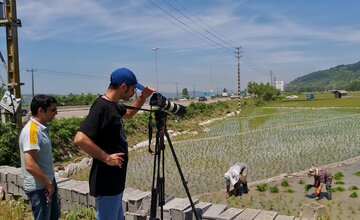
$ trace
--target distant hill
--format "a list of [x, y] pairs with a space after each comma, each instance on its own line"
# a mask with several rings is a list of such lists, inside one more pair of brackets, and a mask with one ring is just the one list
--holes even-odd
[[318, 91], [324, 91], [334, 89], [342, 89], [352, 91], [360, 90], [360, 62], [358, 62], [353, 64], [341, 65], [325, 70], [317, 71], [298, 78], [294, 80], [287, 84], [285, 90], [288, 91], [295, 92]]

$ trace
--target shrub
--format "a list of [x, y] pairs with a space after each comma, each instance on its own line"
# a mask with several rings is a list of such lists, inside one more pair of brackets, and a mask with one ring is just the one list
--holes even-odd
[[337, 192], [337, 191], [341, 192], [345, 191], [345, 188], [339, 186], [339, 187], [332, 188], [332, 192]]
[[262, 192], [266, 191], [267, 187], [267, 184], [266, 183], [262, 183], [262, 184], [257, 185], [257, 190], [261, 192]]
[[73, 118], [56, 119], [51, 122], [50, 131], [51, 141], [52, 139], [53, 155], [55, 162], [60, 161], [66, 159], [79, 152], [79, 148], [74, 145], [73, 142], [74, 137], [79, 128], [81, 123], [84, 120], [81, 118], [77, 118], [73, 117]]
[[0, 123], [0, 165], [6, 165], [18, 167], [20, 166], [19, 150], [18, 143], [18, 135], [15, 128], [15, 124], [9, 122], [7, 123]]
[[287, 179], [286, 179], [281, 182], [281, 186], [286, 187], [290, 186], [289, 185], [289, 183]]
[[288, 193], [292, 193], [296, 192], [292, 189], [290, 188], [284, 191], [284, 192]]
[[301, 179], [297, 182], [300, 184], [305, 184], [304, 180]]
[[270, 188], [270, 192], [273, 193], [278, 193], [279, 191], [278, 187], [276, 186], [271, 186]]
[[66, 212], [65, 219], [68, 220], [73, 220], [82, 219], [93, 220], [97, 219], [95, 217], [95, 212], [94, 208], [90, 207], [89, 208], [80, 206], [81, 205], [76, 205], [76, 207], [72, 210], [67, 213]]
[[342, 180], [342, 179], [344, 176], [345, 175], [341, 172], [338, 172], [334, 175], [334, 179], [337, 180]]
[[359, 190], [360, 189], [356, 186], [350, 186], [349, 189], [351, 191], [355, 190]]
[[354, 193], [351, 193], [349, 197], [352, 198], [357, 198], [358, 196], [357, 192], [352, 192]]
[[22, 199], [18, 199], [20, 200], [12, 200], [0, 201], [0, 219], [28, 219], [30, 211], [31, 213], [30, 206]]
[[355, 175], [360, 177], [360, 171], [357, 171], [355, 174]]

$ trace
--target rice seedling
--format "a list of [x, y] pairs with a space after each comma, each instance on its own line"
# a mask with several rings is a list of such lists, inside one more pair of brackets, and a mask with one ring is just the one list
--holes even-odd
[[342, 185], [346, 184], [342, 181], [336, 181], [335, 184]]
[[284, 191], [284, 192], [288, 193], [292, 193], [296, 192], [292, 189], [290, 188]]
[[278, 187], [276, 186], [271, 186], [270, 188], [270, 192], [273, 193], [278, 193], [279, 191]]
[[315, 187], [311, 184], [306, 184], [304, 187], [305, 192], [307, 192], [312, 188], [313, 188]]
[[356, 186], [350, 186], [349, 189], [351, 191], [358, 190], [360, 189]]
[[256, 186], [258, 191], [262, 192], [266, 191], [267, 187], [267, 184], [266, 183], [262, 183], [260, 184], [259, 184]]
[[344, 176], [345, 175], [341, 172], [338, 172], [334, 175], [334, 179], [337, 180], [342, 180], [342, 179]]
[[289, 185], [289, 183], [287, 179], [283, 180], [282, 179], [281, 186], [286, 187], [290, 186]]
[[332, 188], [332, 192], [339, 192], [337, 191], [341, 192], [345, 191], [345, 188], [339, 186], [337, 187]]
[[356, 192], [352, 192], [349, 197], [352, 198], [357, 198], [358, 196], [357, 192], [355, 191]]
[[305, 184], [304, 180], [300, 179], [298, 182], [298, 184]]

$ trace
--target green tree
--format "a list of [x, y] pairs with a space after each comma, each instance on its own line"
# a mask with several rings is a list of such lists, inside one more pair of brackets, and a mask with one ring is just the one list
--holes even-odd
[[15, 124], [9, 122], [7, 123], [0, 123], [0, 165], [5, 165], [14, 166], [18, 167], [20, 164], [19, 154], [18, 143], [18, 135], [15, 128]]
[[267, 101], [273, 100], [280, 95], [280, 91], [275, 88], [269, 84], [270, 83], [264, 84], [262, 83], [258, 84], [254, 82], [249, 82], [248, 85], [248, 92], [254, 95], [258, 102]]
[[223, 90], [223, 93], [227, 93], [227, 89], [225, 87]]
[[190, 98], [190, 96], [187, 88], [184, 88], [182, 91], [182, 97], [188, 99]]

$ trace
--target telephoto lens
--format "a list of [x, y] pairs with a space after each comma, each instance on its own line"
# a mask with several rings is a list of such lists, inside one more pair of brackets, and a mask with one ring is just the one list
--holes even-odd
[[182, 105], [171, 102], [165, 97], [159, 93], [154, 93], [151, 98], [150, 101], [150, 105], [153, 106], [157, 106], [161, 108], [166, 111], [173, 113], [173, 114], [181, 116], [186, 114], [186, 108]]

